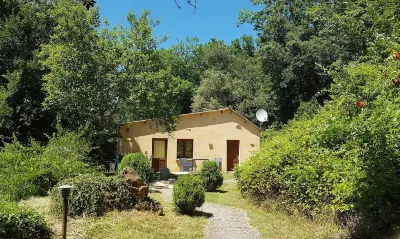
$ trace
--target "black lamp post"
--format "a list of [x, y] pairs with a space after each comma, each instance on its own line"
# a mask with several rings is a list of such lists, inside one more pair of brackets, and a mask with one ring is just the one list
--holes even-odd
[[68, 196], [69, 198], [71, 188], [73, 188], [72, 186], [68, 185], [64, 185], [59, 187], [57, 187], [61, 189], [61, 192], [63, 200], [63, 214], [62, 233], [62, 238], [65, 239], [66, 239], [67, 224], [68, 206]]

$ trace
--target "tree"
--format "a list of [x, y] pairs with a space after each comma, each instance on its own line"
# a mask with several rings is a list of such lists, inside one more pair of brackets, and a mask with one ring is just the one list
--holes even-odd
[[[270, 92], [270, 79], [263, 74], [259, 58], [250, 56], [254, 54], [250, 42], [245, 40], [243, 46], [239, 41], [234, 41], [232, 45], [228, 46], [221, 41], [211, 40], [212, 41], [198, 48], [197, 53], [199, 64], [201, 69], [205, 69], [202, 75], [200, 85], [196, 92], [193, 100], [192, 109], [194, 111], [213, 110], [228, 107], [232, 108], [256, 123], [255, 113], [259, 108], [274, 109], [273, 101]], [[275, 118], [274, 114], [271, 114], [271, 119]]]
[[191, 39], [187, 38], [185, 42], [181, 42], [175, 45], [168, 49], [158, 49], [154, 52], [159, 55], [161, 61], [159, 66], [164, 69], [170, 69], [171, 74], [175, 77], [179, 78], [185, 81], [190, 84], [190, 89], [180, 96], [179, 100], [178, 100], [182, 114], [191, 112], [191, 108], [192, 100], [196, 87], [200, 84], [200, 79], [201, 71], [197, 63], [197, 59], [195, 55], [195, 52], [198, 47], [198, 39], [196, 38]]
[[[84, 7], [88, 10], [91, 8], [95, 7], [96, 1], [94, 0], [81, 0]], [[3, 7], [7, 7], [12, 6], [13, 3], [5, 0], [6, 1], [0, 2], [0, 9], [1, 11]], [[186, 3], [195, 9], [197, 9], [197, 0], [192, 1], [190, 0], [185, 0]], [[174, 0], [174, 1], [176, 5], [179, 9], [182, 9], [181, 4], [176, 0]], [[28, 0], [25, 2], [35, 2], [37, 1]], [[77, 0], [73, 0], [74, 2]]]
[[45, 97], [45, 93], [42, 89], [42, 76], [48, 72], [41, 67], [36, 56], [41, 44], [49, 42], [53, 29], [53, 20], [45, 13], [52, 7], [48, 2], [2, 1], [0, 4], [0, 141], [11, 142], [13, 134], [21, 141], [26, 143], [32, 138], [42, 142], [47, 140], [46, 134], [50, 135], [54, 130], [55, 115], [42, 107], [42, 103]]
[[[344, 65], [351, 61], [358, 60], [368, 60], [363, 58], [368, 51], [373, 51], [377, 61], [382, 61], [385, 56], [384, 52], [388, 45], [383, 43], [384, 38], [391, 35], [398, 17], [394, 10], [399, 8], [399, 1], [343, 1], [289, 0], [261, 1], [251, 0], [256, 5], [262, 5], [262, 11], [242, 11], [239, 18], [241, 22], [247, 22], [253, 25], [255, 30], [259, 32], [260, 40], [260, 49], [259, 54], [263, 64], [263, 72], [272, 79], [272, 92], [275, 96], [277, 108], [276, 114], [280, 122], [286, 122], [292, 118], [301, 102], [308, 101], [315, 96], [321, 105], [324, 100], [330, 100], [327, 92], [332, 82], [331, 72], [342, 69]], [[381, 38], [381, 44], [368, 44], [378, 37]], [[381, 21], [380, 14], [391, 20]]]
[[211, 110], [219, 109], [227, 107], [233, 107], [235, 97], [232, 93], [232, 78], [228, 75], [223, 72], [216, 70], [209, 70], [204, 73], [202, 81], [194, 97], [194, 101], [192, 107], [193, 111], [195, 112]]
[[236, 54], [244, 54], [251, 57], [254, 57], [257, 49], [257, 47], [253, 38], [251, 35], [244, 35], [241, 37], [233, 40], [231, 45]]
[[[105, 145], [111, 139], [116, 136], [116, 128], [119, 123], [148, 118], [157, 119], [161, 126], [168, 130], [173, 123], [173, 116], [179, 114], [180, 110], [178, 99], [190, 89], [190, 83], [173, 76], [169, 69], [162, 68], [160, 56], [156, 51], [158, 44], [153, 35], [152, 28], [157, 25], [159, 21], [153, 21], [145, 11], [140, 17], [132, 12], [127, 15], [130, 27], [126, 29], [119, 27], [110, 30], [106, 28], [98, 31], [100, 24], [98, 10], [94, 9], [87, 11], [83, 6], [75, 4], [67, 0], [63, 0], [58, 3], [52, 12], [57, 26], [49, 44], [44, 45], [41, 53], [43, 65], [51, 71], [44, 77], [47, 96], [45, 100], [45, 106], [57, 113], [64, 127], [71, 130], [78, 130], [86, 132], [86, 136], [97, 146]], [[104, 160], [104, 152], [98, 147], [98, 155]]]

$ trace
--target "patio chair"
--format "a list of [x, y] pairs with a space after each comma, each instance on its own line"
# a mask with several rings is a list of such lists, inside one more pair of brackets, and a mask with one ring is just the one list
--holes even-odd
[[220, 170], [222, 170], [222, 158], [214, 158], [214, 160], [217, 164]]
[[180, 170], [181, 172], [185, 172], [192, 171], [192, 163], [190, 162], [188, 162], [187, 158], [179, 158], [180, 166]]

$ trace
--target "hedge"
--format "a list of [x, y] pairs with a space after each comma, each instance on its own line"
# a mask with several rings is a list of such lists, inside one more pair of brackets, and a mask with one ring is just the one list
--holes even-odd
[[51, 238], [51, 232], [46, 224], [45, 220], [42, 216], [31, 210], [20, 206], [13, 202], [7, 202], [0, 199], [0, 238], [21, 239], [44, 239]]
[[400, 61], [390, 57], [384, 65], [362, 63], [351, 65], [338, 77], [333, 85], [332, 92], [333, 101], [326, 103], [313, 117], [298, 117], [282, 129], [266, 133], [261, 149], [238, 169], [236, 173], [239, 188], [244, 195], [250, 196], [259, 201], [274, 200], [286, 208], [295, 208], [310, 216], [323, 212], [335, 215], [339, 224], [348, 228], [350, 236], [362, 238], [379, 237], [384, 233], [396, 228], [400, 219], [400, 148], [400, 100], [399, 87], [392, 80], [400, 69]]
[[60, 179], [70, 177], [82, 173], [94, 172], [96, 170], [84, 162], [90, 149], [90, 145], [86, 141], [81, 138], [80, 134], [74, 133], [60, 134], [53, 135], [46, 146], [42, 146], [32, 140], [29, 145], [24, 145], [15, 140], [13, 143], [5, 144], [4, 148], [0, 149], [0, 194], [6, 194], [11, 196], [15, 201], [33, 196], [46, 196], [48, 192]]
[[[88, 175], [82, 175], [61, 181], [57, 186], [65, 184], [73, 186], [69, 200], [69, 215], [74, 216], [90, 215], [99, 216], [103, 215], [105, 212], [113, 210], [125, 210], [134, 208], [136, 201], [128, 186], [122, 178], [116, 176], [112, 177], [108, 177], [99, 174], [95, 175], [90, 174]], [[56, 187], [52, 189], [50, 194], [51, 198], [51, 211], [55, 216], [60, 216], [62, 212], [62, 199], [60, 191], [61, 190]]]

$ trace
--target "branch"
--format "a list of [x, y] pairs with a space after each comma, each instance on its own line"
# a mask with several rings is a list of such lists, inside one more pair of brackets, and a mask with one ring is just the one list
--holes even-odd
[[[83, 5], [89, 10], [91, 8], [93, 8], [96, 3], [96, 1], [94, 0], [82, 0]], [[196, 10], [197, 8], [197, 0], [185, 0], [186, 3], [191, 6]], [[179, 9], [182, 9], [181, 5], [179, 4], [177, 0], [174, 0], [174, 1], [176, 5]], [[25, 0], [25, 3], [31, 2], [36, 0]]]
[[195, 9], [197, 9], [197, 0], [194, 0], [194, 2], [193, 4], [191, 0], [185, 0], [187, 3]]
[[[188, 4], [194, 8], [196, 11], [197, 7], [197, 0], [194, 0], [194, 3], [193, 0], [185, 0], [187, 3]], [[175, 3], [179, 9], [182, 9], [181, 5], [179, 4], [177, 0], [174, 0]]]
[[174, 1], [175, 3], [179, 9], [182, 9], [178, 2], [175, 0]]

